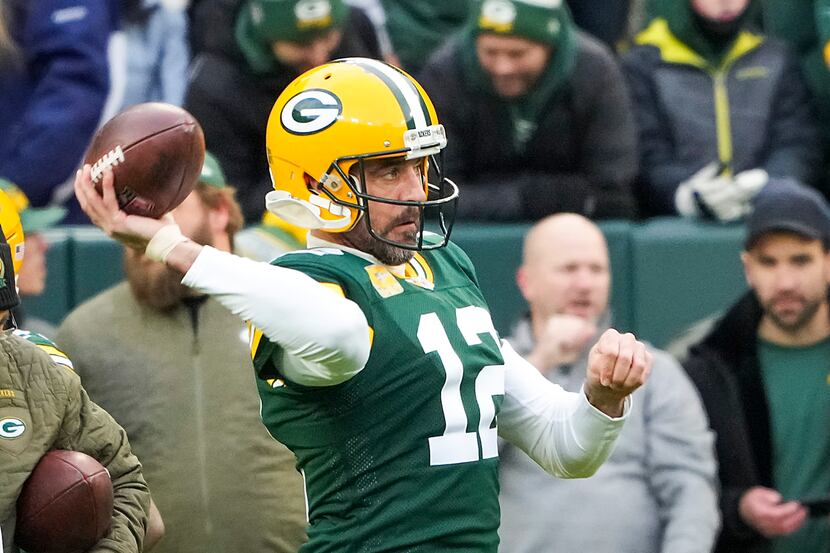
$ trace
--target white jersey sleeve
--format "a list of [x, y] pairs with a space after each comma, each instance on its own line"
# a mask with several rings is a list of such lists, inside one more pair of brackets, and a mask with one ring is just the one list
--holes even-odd
[[521, 449], [547, 472], [562, 478], [578, 478], [591, 476], [612, 453], [618, 435], [631, 407], [631, 399], [627, 397], [623, 417], [612, 418], [598, 410], [589, 403], [584, 392], [575, 393], [566, 391], [542, 376], [537, 369], [516, 353], [506, 341], [502, 341], [502, 352], [505, 364], [505, 397], [498, 418], [499, 435]]
[[281, 368], [288, 379], [307, 386], [325, 386], [337, 384], [349, 379], [363, 369], [369, 356], [370, 348], [369, 328], [365, 315], [357, 304], [322, 285], [302, 272], [251, 260], [205, 246], [183, 279], [183, 284], [213, 296], [228, 309], [261, 330], [264, 336], [281, 347], [285, 353], [285, 362]]

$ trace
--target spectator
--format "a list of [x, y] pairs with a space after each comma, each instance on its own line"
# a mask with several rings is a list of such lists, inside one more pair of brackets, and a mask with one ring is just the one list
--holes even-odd
[[7, 0], [2, 4], [4, 22], [11, 36], [10, 53], [3, 57], [6, 62], [0, 70], [0, 175], [24, 189], [34, 205], [39, 207], [49, 204], [57, 187], [72, 177], [99, 122], [109, 89], [107, 47], [110, 34], [117, 26], [117, 10], [112, 0]]
[[398, 57], [403, 68], [413, 74], [419, 72], [435, 50], [440, 48], [446, 40], [462, 28], [474, 3], [472, 0], [455, 0], [450, 2], [443, 0], [379, 0], [385, 11], [386, 26], [392, 43], [393, 50]]
[[[32, 207], [27, 197], [19, 187], [4, 179], [0, 179], [0, 188], [13, 202], [20, 216], [25, 237], [24, 246], [25, 252], [25, 260], [17, 274], [18, 293], [23, 297], [32, 296], [39, 296], [45, 291], [47, 274], [47, 257], [48, 243], [42, 232], [58, 224], [66, 215], [66, 209], [58, 206], [39, 208]], [[47, 336], [54, 336], [55, 330], [52, 324], [46, 321], [25, 316], [22, 305], [13, 310], [14, 319], [20, 327]]]
[[[166, 536], [156, 549], [160, 553], [295, 553], [305, 539], [305, 511], [302, 480], [294, 468], [294, 456], [283, 446], [270, 437], [258, 417], [259, 403], [250, 370], [250, 356], [244, 324], [217, 302], [180, 285], [180, 275], [128, 248], [125, 252], [126, 281], [99, 294], [70, 313], [60, 327], [56, 341], [73, 355], [76, 370], [93, 398], [111, 410], [126, 429], [143, 464], [157, 504], [165, 522]], [[178, 224], [196, 240], [227, 252], [243, 220], [231, 190], [212, 174], [200, 182], [194, 192], [172, 213]]]
[[190, 58], [187, 36], [187, 18], [184, 10], [172, 9], [160, 0], [124, 0], [123, 29], [126, 36], [126, 58], [121, 62], [126, 64], [126, 85], [122, 108], [148, 101], [159, 101], [181, 106], [184, 102]]
[[[228, 30], [212, 27], [210, 32], [220, 35], [234, 33], [232, 39], [217, 37], [213, 39], [214, 47], [196, 57], [185, 106], [200, 122], [205, 132], [207, 146], [217, 157], [231, 182], [236, 185], [246, 222], [252, 223], [260, 221], [265, 208], [263, 197], [272, 187], [268, 177], [265, 138], [266, 123], [275, 98], [299, 74], [312, 67], [335, 58], [356, 56], [381, 57], [373, 26], [365, 14], [359, 10], [345, 6], [341, 0], [246, 0], [235, 10], [235, 25]], [[203, 0], [201, 9], [220, 9], [216, 3], [224, 0], [212, 0], [214, 4]]]
[[799, 58], [801, 68], [807, 83], [816, 100], [824, 141], [825, 163], [825, 176], [830, 176], [830, 121], [830, 63], [830, 0], [805, 0], [798, 2], [783, 0], [761, 0], [764, 30], [772, 36], [787, 41]]
[[629, 14], [631, 6], [631, 0], [568, 0], [567, 3], [573, 15], [575, 23], [582, 29], [605, 43], [610, 49], [615, 50], [619, 41], [624, 38], [628, 26]]
[[150, 497], [138, 459], [132, 454], [125, 431], [102, 409], [90, 401], [78, 378], [71, 370], [71, 362], [47, 340], [27, 332], [11, 330], [10, 310], [20, 304], [15, 285], [15, 271], [21, 260], [23, 234], [16, 208], [8, 197], [0, 191], [0, 219], [3, 229], [0, 233], [0, 264], [3, 268], [0, 287], [0, 347], [4, 361], [0, 366], [0, 421], [4, 421], [0, 428], [0, 552], [17, 553], [18, 549], [12, 542], [15, 532], [15, 503], [27, 478], [43, 455], [52, 448], [79, 451], [91, 456], [107, 468], [113, 484], [114, 506], [110, 531], [90, 552], [140, 553], [145, 542]]
[[[500, 471], [502, 523], [501, 548], [512, 553], [539, 553], [559, 551], [601, 553], [710, 553], [719, 527], [713, 440], [698, 394], [679, 364], [666, 353], [651, 347], [654, 363], [649, 381], [633, 395], [637, 408], [622, 432], [617, 447], [604, 466], [590, 480], [553, 480], [512, 446], [504, 445]], [[516, 350], [551, 381], [570, 391], [579, 391], [584, 381], [589, 345], [612, 324], [608, 304], [611, 280], [607, 244], [597, 225], [576, 214], [561, 214], [548, 217], [532, 228], [525, 238], [523, 262], [516, 279], [530, 307], [529, 315], [518, 323], [509, 340]], [[622, 513], [616, 509], [620, 497], [625, 497], [626, 508]], [[602, 531], [597, 531], [597, 520], [602, 521]]]
[[751, 0], [685, 0], [658, 3], [661, 14], [636, 38], [637, 44], [623, 59], [636, 110], [640, 136], [641, 168], [640, 204], [646, 215], [678, 214], [691, 217], [706, 216], [725, 221], [740, 219], [748, 213], [751, 199], [767, 183], [767, 175], [792, 177], [814, 184], [820, 170], [822, 153], [811, 98], [793, 57], [782, 44], [751, 31], [746, 23], [753, 13]]
[[720, 553], [799, 553], [825, 551], [830, 540], [830, 525], [826, 516], [809, 520], [800, 500], [825, 496], [830, 488], [830, 431], [830, 402], [826, 393], [828, 366], [830, 359], [830, 310], [828, 306], [828, 276], [830, 272], [830, 208], [816, 191], [788, 182], [771, 182], [756, 198], [753, 213], [748, 217], [745, 250], [741, 255], [750, 291], [733, 306], [698, 345], [692, 347], [685, 365], [702, 396], [717, 442], [723, 528], [716, 551]]
[[634, 216], [631, 184], [637, 171], [636, 132], [623, 78], [611, 52], [603, 44], [576, 29], [565, 6], [556, 0], [487, 0], [479, 6], [464, 33], [436, 54], [424, 70], [421, 82], [436, 102], [436, 108], [452, 140], [445, 153], [444, 173], [456, 176], [464, 198], [459, 203], [459, 217], [492, 220], [519, 220], [538, 219], [554, 212], [571, 211], [598, 218], [609, 217], [627, 218]]
[[401, 65], [399, 58], [395, 54], [386, 26], [386, 13], [380, 0], [343, 0], [347, 5], [361, 9], [369, 18], [373, 24], [378, 40], [379, 47], [385, 62], [397, 66]]

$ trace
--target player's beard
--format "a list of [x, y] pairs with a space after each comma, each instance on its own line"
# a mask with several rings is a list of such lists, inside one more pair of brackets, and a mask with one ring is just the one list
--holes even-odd
[[[370, 254], [383, 263], [390, 266], [396, 266], [407, 262], [413, 257], [414, 251], [394, 246], [378, 239], [371, 235], [368, 228], [367, 217], [364, 216], [351, 231], [347, 232], [345, 237], [351, 246], [357, 249]], [[419, 209], [411, 208], [392, 221], [386, 228], [380, 229], [373, 227], [375, 234], [385, 236], [398, 225], [413, 219], [419, 220]], [[401, 239], [396, 241], [417, 244], [417, 232], [408, 233]]]
[[[182, 276], [179, 272], [172, 270], [162, 263], [151, 260], [129, 249], [124, 255], [124, 265], [126, 276], [134, 296], [139, 303], [161, 311], [167, 311], [178, 305], [183, 298], [199, 295], [195, 291], [181, 284]], [[193, 231], [190, 237], [193, 241], [203, 245], [212, 245], [212, 239], [209, 228], [206, 223]]]

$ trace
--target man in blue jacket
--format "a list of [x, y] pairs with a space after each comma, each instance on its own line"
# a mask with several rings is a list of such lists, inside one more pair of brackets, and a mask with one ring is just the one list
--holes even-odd
[[50, 202], [56, 187], [68, 179], [77, 167], [99, 121], [109, 90], [107, 47], [110, 34], [116, 26], [117, 12], [114, 0], [7, 0], [3, 3], [2, 24], [9, 32], [11, 40], [0, 58], [0, 107], [0, 176], [18, 184], [30, 198], [34, 206], [42, 206]]

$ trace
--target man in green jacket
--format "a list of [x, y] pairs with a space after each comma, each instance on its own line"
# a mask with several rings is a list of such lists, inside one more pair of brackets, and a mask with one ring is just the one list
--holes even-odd
[[[145, 474], [165, 524], [165, 536], [153, 553], [295, 553], [305, 540], [306, 517], [302, 478], [295, 468], [294, 455], [269, 435], [259, 418], [259, 402], [253, 376], [245, 324], [211, 297], [197, 294], [180, 284], [181, 276], [131, 249], [124, 250], [127, 281], [105, 291], [72, 311], [58, 330], [56, 342], [69, 353], [91, 396], [121, 421], [145, 467]], [[242, 215], [231, 188], [226, 186], [214, 158], [208, 155], [199, 185], [172, 214], [178, 224], [198, 241], [224, 251], [232, 250], [234, 236], [242, 224]]]
[[113, 483], [114, 507], [110, 531], [90, 552], [95, 553], [140, 553], [145, 540], [150, 497], [138, 459], [132, 454], [125, 431], [102, 409], [90, 400], [71, 368], [71, 363], [46, 340], [10, 328], [10, 310], [19, 303], [15, 285], [15, 261], [21, 261], [23, 236], [16, 210], [6, 195], [0, 191], [0, 224], [6, 231], [0, 231], [0, 328], [0, 354], [4, 360], [0, 365], [0, 552], [5, 553], [19, 553], [14, 540], [16, 500], [26, 480], [42, 456], [49, 450], [63, 449], [83, 452], [99, 461], [108, 471]]

